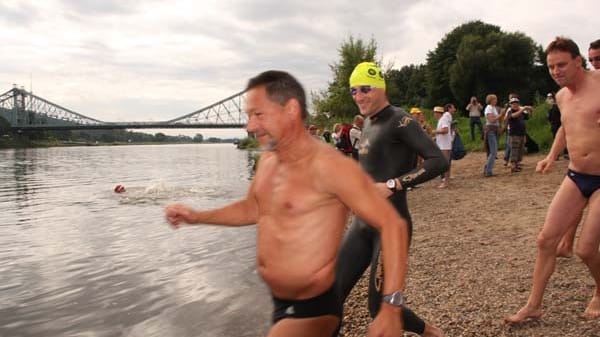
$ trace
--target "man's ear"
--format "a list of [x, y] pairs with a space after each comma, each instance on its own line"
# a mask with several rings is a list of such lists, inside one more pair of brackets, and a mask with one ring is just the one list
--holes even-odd
[[294, 119], [298, 119], [301, 118], [301, 112], [300, 105], [297, 99], [292, 98], [288, 100], [284, 106], [284, 110], [286, 114], [287, 114]]

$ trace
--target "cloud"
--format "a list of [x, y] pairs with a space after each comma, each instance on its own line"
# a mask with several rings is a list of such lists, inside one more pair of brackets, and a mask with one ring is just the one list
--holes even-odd
[[346, 1], [206, 0], [149, 1], [133, 0], [51, 0], [43, 1], [22, 0], [0, 2], [0, 39], [4, 42], [0, 57], [0, 92], [8, 90], [12, 84], [27, 85], [32, 77], [34, 90], [43, 97], [73, 110], [98, 119], [112, 121], [169, 119], [197, 110], [241, 90], [248, 78], [268, 69], [285, 69], [299, 78], [308, 91], [325, 89], [332, 76], [329, 64], [339, 61], [338, 48], [350, 35], [367, 40], [376, 39], [379, 55], [387, 62], [393, 60], [396, 68], [411, 64], [424, 64], [429, 51], [434, 50], [441, 39], [454, 28], [469, 21], [478, 20], [499, 26], [506, 32], [520, 31], [544, 46], [556, 35], [571, 36], [585, 51], [590, 41], [597, 39], [594, 16], [588, 14], [600, 11], [600, 3], [592, 0], [573, 0], [568, 3], [558, 0], [519, 2], [458, 0], [450, 2], [438, 0], [406, 1], [388, 0], [358, 3]]
[[37, 19], [38, 13], [35, 7], [31, 5], [26, 3], [16, 2], [0, 2], [0, 23], [4, 22], [9, 25], [29, 25]]

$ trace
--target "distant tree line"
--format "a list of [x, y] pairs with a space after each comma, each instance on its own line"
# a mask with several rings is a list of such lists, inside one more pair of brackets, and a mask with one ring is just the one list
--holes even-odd
[[418, 65], [405, 65], [398, 69], [393, 68], [393, 64], [383, 64], [382, 60], [377, 59], [377, 43], [372, 39], [367, 43], [351, 36], [341, 44], [339, 51], [340, 61], [329, 66], [334, 76], [327, 89], [312, 93], [312, 103], [316, 113], [315, 122], [320, 123], [331, 119], [340, 120], [348, 120], [359, 112], [348, 91], [348, 79], [354, 67], [360, 62], [369, 61], [378, 63], [384, 69], [388, 96], [392, 105], [429, 107], [453, 103], [458, 107], [465, 107], [471, 96], [475, 96], [484, 103], [486, 94], [494, 93], [499, 97], [501, 102], [507, 99], [509, 93], [514, 92], [519, 94], [523, 102], [534, 104], [537, 99], [548, 92], [559, 89], [548, 74], [544, 49], [541, 45], [536, 45], [531, 38], [520, 32], [508, 33], [501, 31], [500, 27], [479, 21], [471, 21], [452, 30], [438, 43], [436, 48], [428, 53], [426, 63]]
[[123, 130], [66, 130], [54, 131], [50, 130], [28, 131], [15, 134], [11, 129], [10, 124], [6, 119], [0, 116], [0, 136], [20, 138], [32, 141], [44, 141], [53, 140], [65, 142], [104, 143], [233, 143], [238, 139], [230, 138], [224, 139], [213, 137], [205, 139], [203, 135], [199, 133], [192, 137], [184, 135], [171, 136], [160, 132], [153, 134]]

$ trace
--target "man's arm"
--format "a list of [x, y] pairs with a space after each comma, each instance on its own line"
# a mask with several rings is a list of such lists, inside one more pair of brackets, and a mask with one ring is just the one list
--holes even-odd
[[[390, 294], [396, 291], [403, 291], [408, 267], [408, 224], [397, 212], [387, 200], [379, 194], [372, 179], [351, 159], [341, 156], [334, 156], [338, 158], [331, 158], [320, 170], [336, 166], [336, 175], [322, 176], [318, 183], [325, 191], [335, 195], [359, 217], [379, 231], [382, 244], [383, 268], [385, 272], [383, 294]], [[400, 319], [400, 308], [382, 302], [381, 308], [370, 330], [369, 336], [401, 336], [402, 326]]]
[[566, 137], [565, 132], [563, 127], [561, 126], [558, 130], [556, 134], [550, 151], [546, 157], [542, 160], [537, 163], [536, 168], [536, 172], [541, 173], [546, 173], [551, 167], [553, 163], [559, 154], [563, 152], [566, 146]]
[[184, 205], [177, 204], [166, 206], [165, 213], [167, 220], [173, 228], [178, 228], [182, 223], [193, 224], [207, 224], [229, 226], [243, 226], [257, 223], [258, 219], [258, 206], [254, 192], [254, 181], [253, 181], [247, 194], [246, 198], [223, 207], [216, 209], [204, 211], [198, 211]]
[[405, 189], [420, 184], [434, 178], [447, 171], [449, 164], [447, 160], [437, 145], [422, 129], [417, 123], [411, 122], [402, 127], [396, 128], [396, 132], [398, 132], [399, 136], [409, 149], [414, 150], [419, 156], [423, 158], [423, 162], [408, 172], [398, 177], [389, 177], [392, 178], [397, 178], [401, 185], [401, 189]]

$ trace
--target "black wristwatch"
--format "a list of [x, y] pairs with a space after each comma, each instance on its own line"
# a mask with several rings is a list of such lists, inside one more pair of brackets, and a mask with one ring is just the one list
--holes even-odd
[[406, 304], [406, 301], [403, 295], [400, 291], [396, 291], [392, 293], [387, 295], [383, 295], [383, 302], [398, 307], [400, 307]]
[[392, 191], [393, 192], [395, 192], [397, 190], [397, 186], [396, 181], [395, 179], [390, 179], [386, 181], [386, 187]]

